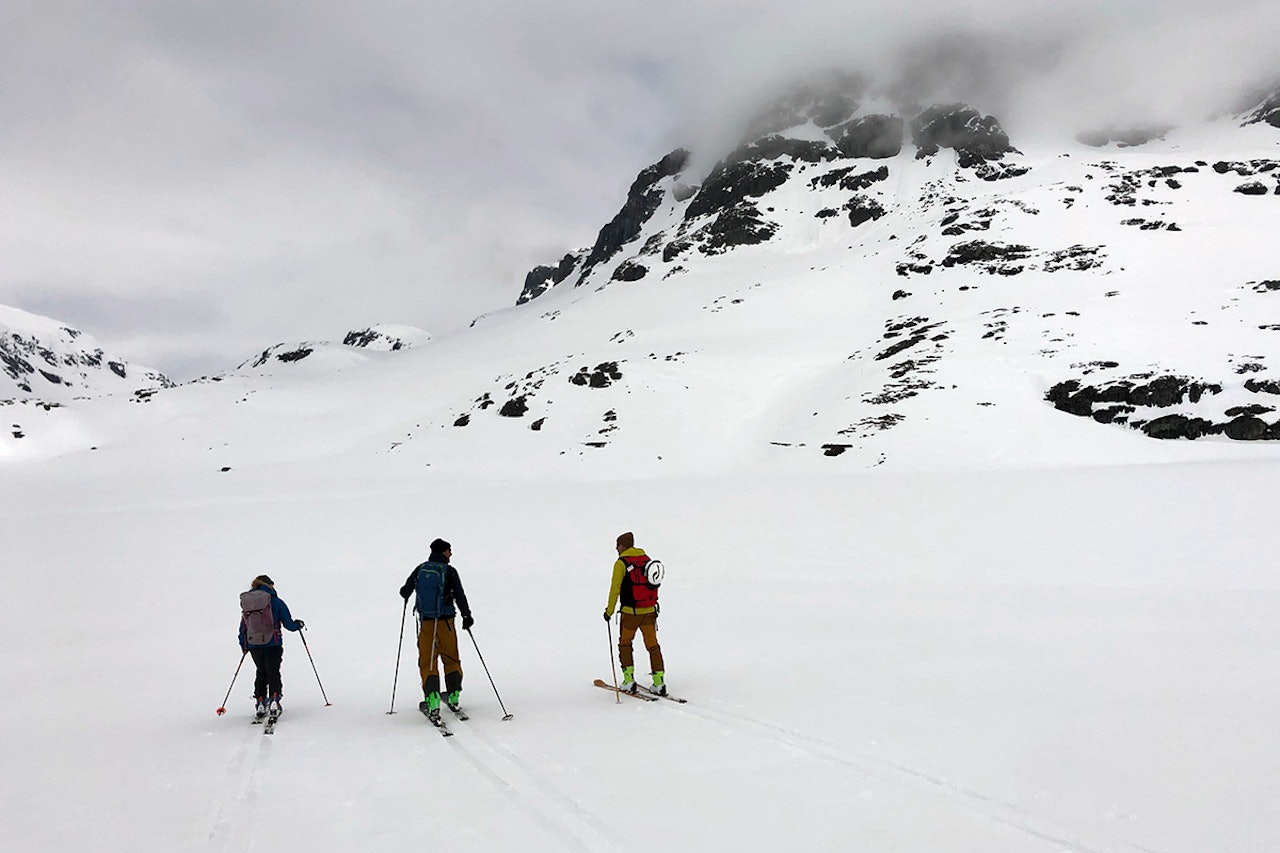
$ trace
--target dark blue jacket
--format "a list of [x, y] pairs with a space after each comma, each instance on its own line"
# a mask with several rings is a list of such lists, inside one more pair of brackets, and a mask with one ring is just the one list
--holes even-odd
[[275, 624], [275, 631], [270, 642], [262, 645], [250, 645], [246, 643], [246, 630], [243, 617], [239, 629], [239, 643], [243, 652], [251, 648], [262, 648], [274, 646], [282, 646], [282, 637], [281, 626], [295, 632], [300, 630], [292, 616], [286, 603], [279, 598], [275, 590], [268, 586], [259, 586], [255, 588], [267, 591], [271, 596], [272, 613]]

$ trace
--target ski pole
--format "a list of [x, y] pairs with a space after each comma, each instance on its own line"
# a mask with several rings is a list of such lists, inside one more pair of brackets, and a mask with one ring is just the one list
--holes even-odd
[[315, 674], [322, 693], [322, 696], [325, 700], [325, 707], [332, 706], [328, 700], [321, 682], [308, 646], [305, 635], [301, 629], [298, 634], [302, 640]]
[[394, 714], [394, 704], [398, 679], [398, 672], [403, 644], [403, 639], [405, 620], [407, 613], [407, 605], [408, 599], [404, 599], [404, 608], [402, 612], [402, 619], [400, 631], [400, 639], [396, 661], [395, 676], [393, 679], [393, 690], [390, 709], [386, 714]]
[[620, 689], [618, 684], [616, 663], [613, 654], [612, 625], [612, 620], [606, 620], [609, 637], [609, 643], [611, 666], [616, 696], [615, 697], [616, 703], [620, 705]]
[[223, 702], [221, 706], [216, 709], [216, 713], [219, 717], [226, 713], [225, 704], [228, 700], [236, 679], [243, 663], [244, 658], [248, 655], [248, 650], [243, 650], [241, 659], [236, 669]]
[[504, 713], [502, 720], [507, 721], [513, 718], [512, 714], [508, 712], [503, 703], [488, 668], [480, 651], [472, 631], [468, 627], [467, 632], [472, 639], [473, 645], [490, 681], [500, 705]]

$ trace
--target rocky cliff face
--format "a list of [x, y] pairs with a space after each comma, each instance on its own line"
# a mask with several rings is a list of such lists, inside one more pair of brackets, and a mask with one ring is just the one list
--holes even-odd
[[1244, 113], [1244, 124], [1265, 123], [1273, 127], [1280, 128], [1280, 80], [1269, 86], [1264, 87], [1245, 99], [1244, 106], [1238, 111]]
[[[864, 107], [868, 85], [858, 76], [838, 73], [811, 85], [806, 85], [766, 106], [749, 122], [740, 146], [720, 160], [698, 186], [684, 174], [690, 154], [679, 148], [639, 173], [620, 212], [602, 228], [592, 248], [565, 255], [558, 264], [535, 267], [527, 276], [517, 304], [523, 304], [570, 280], [576, 288], [600, 273], [609, 281], [629, 282], [645, 278], [655, 265], [651, 258], [660, 258], [663, 265], [674, 264], [694, 252], [710, 256], [769, 241], [779, 231], [779, 224], [762, 201], [811, 165], [840, 164], [840, 175], [820, 178], [821, 188], [836, 186], [846, 190], [866, 189], [870, 181], [886, 179], [887, 173], [858, 169], [859, 161], [893, 159], [910, 144], [919, 160], [945, 153], [954, 155], [956, 164], [989, 181], [1020, 174], [1019, 167], [1000, 162], [1017, 152], [996, 118], [963, 104], [936, 105], [906, 114], [888, 114]], [[854, 194], [840, 205], [854, 226], [883, 216], [885, 210], [876, 200]], [[823, 207], [818, 217], [834, 215], [831, 208]]]

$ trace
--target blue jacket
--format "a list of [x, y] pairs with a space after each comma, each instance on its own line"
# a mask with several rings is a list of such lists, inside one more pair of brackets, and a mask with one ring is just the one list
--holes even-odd
[[275, 631], [270, 642], [262, 645], [249, 645], [246, 641], [246, 629], [243, 617], [240, 623], [238, 639], [242, 651], [246, 651], [251, 648], [262, 648], [274, 646], [282, 646], [282, 626], [291, 631], [298, 631], [299, 627], [294, 620], [286, 603], [279, 598], [275, 590], [268, 586], [259, 586], [255, 588], [267, 591], [271, 596], [272, 613], [275, 623]]

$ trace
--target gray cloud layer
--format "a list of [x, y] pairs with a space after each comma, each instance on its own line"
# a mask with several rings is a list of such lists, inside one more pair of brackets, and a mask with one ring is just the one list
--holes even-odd
[[1070, 132], [1131, 115], [1154, 120], [1220, 103], [1225, 90], [1267, 72], [1280, 31], [1280, 12], [1257, 0], [1084, 2], [854, 2], [727, 0], [609, 4], [588, 0], [440, 4], [368, 0], [362, 3], [162, 0], [150, 3], [44, 0], [0, 15], [0, 301], [76, 323], [136, 359], [183, 377], [224, 368], [278, 340], [329, 337], [370, 322], [413, 323], [438, 333], [464, 325], [478, 313], [513, 303], [526, 269], [588, 242], [618, 207], [635, 172], [678, 144], [713, 144], [751, 103], [790, 75], [822, 64], [885, 69], [911, 62], [923, 94], [978, 100], [1016, 132]]

